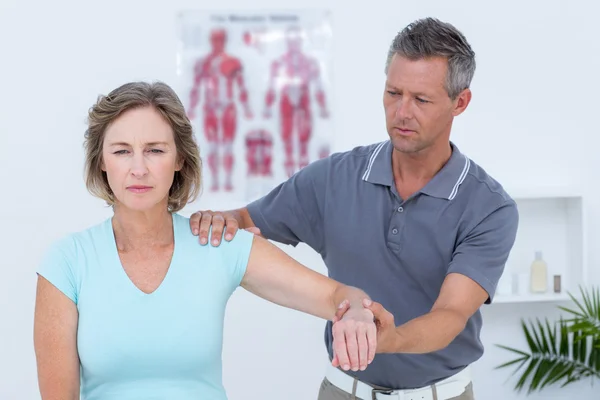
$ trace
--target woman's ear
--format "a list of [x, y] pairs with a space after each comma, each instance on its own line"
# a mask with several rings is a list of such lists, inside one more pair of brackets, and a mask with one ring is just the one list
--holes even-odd
[[179, 171], [183, 168], [184, 162], [185, 161], [181, 158], [178, 158], [178, 160], [176, 166], [175, 171]]

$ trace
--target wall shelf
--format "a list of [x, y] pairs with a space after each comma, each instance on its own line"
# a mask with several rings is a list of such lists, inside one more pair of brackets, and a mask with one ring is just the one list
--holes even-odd
[[517, 294], [507, 295], [497, 295], [494, 299], [494, 303], [520, 303], [543, 302], [558, 302], [571, 301], [569, 294], [562, 292], [564, 293], [555, 293], [533, 294], [529, 294], [521, 295]]
[[[588, 279], [587, 258], [587, 242], [586, 203], [582, 191], [575, 187], [558, 187], [549, 187], [506, 190], [517, 203], [520, 219], [515, 244], [507, 261], [504, 274], [500, 281], [494, 303], [522, 303], [564, 301], [571, 300], [567, 292], [577, 296], [580, 285], [584, 286]], [[542, 294], [532, 294], [526, 286], [531, 265], [536, 251], [541, 251], [548, 266], [547, 292]], [[554, 275], [561, 275], [561, 293], [553, 293]], [[521, 280], [516, 276], [521, 273]]]

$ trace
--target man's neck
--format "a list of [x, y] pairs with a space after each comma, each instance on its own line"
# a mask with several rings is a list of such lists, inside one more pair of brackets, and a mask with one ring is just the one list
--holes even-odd
[[449, 142], [441, 146], [433, 146], [417, 153], [402, 153], [394, 149], [392, 155], [392, 164], [394, 179], [397, 186], [402, 186], [406, 185], [413, 186], [420, 186], [419, 189], [427, 184], [442, 168], [447, 163], [451, 156], [452, 150]]
[[166, 207], [142, 212], [130, 210], [121, 205], [117, 204], [114, 208], [114, 215], [112, 219], [112, 223], [116, 241], [119, 251], [128, 251], [157, 246], [161, 247], [169, 245], [173, 243], [173, 232], [172, 217]]

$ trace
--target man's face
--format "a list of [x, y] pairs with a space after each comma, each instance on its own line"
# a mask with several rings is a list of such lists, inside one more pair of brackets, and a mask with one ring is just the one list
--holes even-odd
[[465, 89], [455, 100], [451, 100], [445, 88], [447, 68], [447, 60], [443, 57], [411, 60], [396, 54], [391, 61], [388, 69], [383, 102], [385, 110], [387, 130], [394, 147], [398, 151], [404, 153], [417, 153], [435, 144], [440, 144], [449, 140], [450, 133], [453, 117], [462, 113], [470, 100], [471, 94], [469, 89]]

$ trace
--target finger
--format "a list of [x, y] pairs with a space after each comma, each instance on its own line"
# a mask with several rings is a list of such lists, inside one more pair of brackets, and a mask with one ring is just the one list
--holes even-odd
[[350, 305], [349, 301], [345, 300], [338, 306], [333, 322], [336, 322], [342, 319], [343, 316], [350, 307]]
[[214, 214], [212, 217], [212, 225], [211, 242], [213, 246], [217, 246], [220, 244], [223, 232], [225, 225], [225, 221], [223, 216], [219, 214]]
[[338, 359], [338, 362], [342, 369], [346, 371], [350, 369], [350, 364], [346, 344], [343, 323], [339, 322], [333, 326], [333, 343], [334, 351]]
[[334, 352], [334, 356], [332, 360], [332, 366], [337, 368], [339, 366], [339, 362], [337, 356], [337, 354], [336, 356]]
[[368, 353], [369, 347], [367, 339], [367, 327], [363, 324], [359, 324], [357, 330], [357, 343], [358, 347], [359, 367], [361, 371], [365, 370], [368, 364], [367, 362], [368, 358]]
[[370, 324], [367, 329], [366, 333], [368, 345], [368, 356], [367, 354], [368, 364], [369, 364], [374, 360], [377, 349], [377, 328], [375, 324]]
[[380, 305], [381, 309], [382, 310], [374, 311], [373, 312], [378, 329], [386, 329], [394, 326], [394, 316]]
[[357, 371], [359, 368], [359, 353], [357, 337], [357, 331], [356, 324], [352, 321], [348, 321], [347, 326], [345, 330], [345, 335], [347, 351], [351, 367], [353, 371]]
[[210, 228], [210, 226], [212, 222], [212, 214], [210, 211], [206, 211], [202, 213], [202, 214], [200, 222], [199, 234], [200, 238], [200, 243], [203, 244], [207, 244], [208, 242], [208, 232]]
[[199, 211], [197, 211], [190, 216], [190, 220], [189, 222], [191, 230], [193, 234], [194, 235], [198, 235], [201, 216], [203, 214]]
[[239, 228], [239, 226], [238, 221], [234, 218], [228, 218], [226, 221], [226, 226], [225, 239], [228, 241], [232, 240]]

